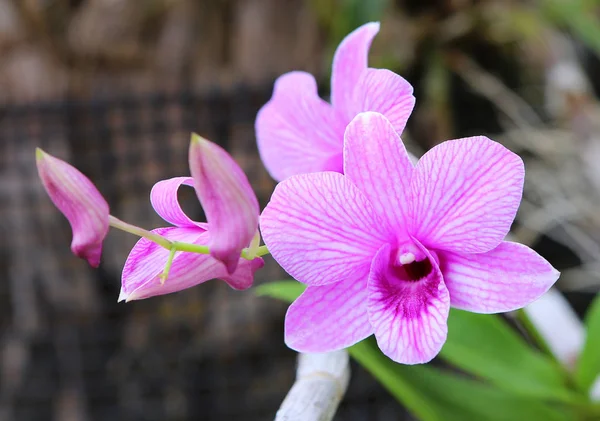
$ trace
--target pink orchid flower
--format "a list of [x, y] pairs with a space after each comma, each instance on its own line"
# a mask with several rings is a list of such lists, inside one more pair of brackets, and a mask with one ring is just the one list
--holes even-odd
[[38, 148], [36, 152], [36, 163], [39, 175], [46, 191], [57, 208], [63, 213], [70, 223], [73, 234], [71, 249], [75, 255], [86, 260], [93, 267], [99, 267], [103, 242], [109, 230], [109, 206], [92, 182], [78, 170], [69, 164], [49, 154]]
[[[260, 257], [249, 260], [240, 257], [242, 249], [249, 246], [258, 228], [259, 206], [255, 195], [244, 173], [235, 162], [221, 147], [194, 135], [190, 147], [190, 167], [193, 177], [179, 177], [161, 181], [155, 184], [151, 192], [151, 203], [156, 212], [174, 227], [160, 228], [151, 231], [173, 241], [210, 246], [211, 255], [186, 252], [176, 252], [166, 281], [160, 278], [171, 251], [145, 238], [140, 239], [130, 253], [123, 269], [121, 294], [119, 300], [131, 301], [174, 292], [194, 286], [215, 278], [222, 279], [234, 289], [246, 289], [252, 285], [254, 273], [265, 264]], [[194, 187], [207, 216], [208, 223], [195, 222], [184, 213], [178, 202], [177, 191], [182, 184]]]
[[394, 361], [409, 364], [428, 362], [439, 352], [447, 336], [447, 319], [450, 306], [478, 313], [506, 312], [525, 306], [544, 294], [560, 275], [546, 260], [524, 245], [503, 241], [511, 226], [521, 199], [525, 168], [521, 159], [498, 143], [481, 136], [448, 141], [431, 149], [414, 166], [392, 124], [381, 114], [370, 112], [357, 115], [345, 131], [344, 174], [325, 172], [293, 176], [279, 184], [261, 217], [261, 231], [271, 253], [281, 266], [295, 278], [309, 286], [289, 308], [285, 323], [286, 345], [301, 352], [326, 352], [347, 347], [374, 333], [381, 350]]
[[333, 61], [331, 84], [331, 104], [319, 98], [314, 77], [306, 72], [296, 71], [285, 74], [277, 79], [272, 98], [258, 113], [255, 125], [258, 146], [261, 158], [271, 176], [279, 181], [292, 175], [322, 171], [343, 172], [342, 148], [344, 132], [348, 123], [361, 111], [376, 111], [382, 113], [390, 120], [398, 133], [402, 132], [414, 106], [413, 88], [406, 80], [389, 70], [368, 68], [368, 52], [373, 39], [379, 30], [379, 23], [369, 23], [360, 27], [347, 36], [337, 48]]

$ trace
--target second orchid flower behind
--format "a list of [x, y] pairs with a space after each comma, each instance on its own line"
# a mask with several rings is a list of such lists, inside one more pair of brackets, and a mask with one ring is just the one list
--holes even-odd
[[[152, 230], [171, 241], [209, 246], [211, 255], [169, 250], [146, 238], [141, 238], [131, 251], [123, 269], [121, 294], [119, 300], [131, 301], [174, 292], [194, 286], [215, 278], [222, 279], [235, 289], [246, 289], [252, 285], [254, 273], [265, 265], [261, 258], [252, 256], [252, 244], [258, 237], [259, 204], [244, 172], [221, 147], [193, 134], [189, 154], [189, 163], [192, 177], [179, 177], [158, 182], [152, 189], [150, 197], [153, 208], [167, 222], [175, 226]], [[207, 217], [207, 223], [194, 222], [185, 214], [178, 203], [177, 192], [181, 185], [193, 186]], [[245, 247], [251, 247], [250, 254], [244, 258], [240, 257]], [[165, 261], [168, 266], [165, 272]]]
[[360, 112], [375, 111], [385, 115], [399, 134], [403, 131], [415, 103], [412, 86], [402, 77], [386, 69], [368, 68], [368, 55], [371, 44], [380, 27], [379, 22], [371, 22], [360, 27], [345, 37], [336, 50], [333, 61], [331, 81], [331, 104], [319, 97], [315, 78], [306, 72], [296, 71], [285, 74], [276, 80], [272, 99], [262, 107], [257, 116], [255, 125], [258, 148], [264, 164], [273, 178], [280, 181], [292, 175], [322, 171], [343, 172], [343, 139], [346, 126]]
[[374, 333], [381, 351], [395, 361], [407, 364], [424, 363], [435, 357], [446, 340], [449, 306], [479, 313], [505, 312], [523, 307], [543, 295], [560, 275], [546, 260], [525, 245], [504, 241], [516, 214], [522, 195], [524, 167], [521, 159], [501, 145], [483, 136], [448, 141], [430, 149], [414, 167], [392, 123], [380, 113], [360, 113], [346, 128], [344, 146], [344, 174], [323, 172], [293, 176], [279, 183], [261, 218], [261, 231], [271, 254], [288, 273], [309, 287], [288, 309], [285, 322], [285, 339], [288, 346], [301, 352], [327, 352], [349, 347]]

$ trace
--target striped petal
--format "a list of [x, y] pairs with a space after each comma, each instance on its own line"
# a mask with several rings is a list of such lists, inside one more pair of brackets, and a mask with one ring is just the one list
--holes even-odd
[[50, 155], [38, 148], [36, 152], [36, 162], [39, 175], [46, 191], [55, 205], [65, 216], [71, 225], [73, 236], [71, 244], [71, 251], [77, 256], [87, 260], [92, 267], [99, 266], [102, 249], [102, 244], [109, 230], [109, 206], [92, 182], [78, 170], [65, 162]]
[[258, 230], [259, 208], [257, 199], [243, 171], [228, 153], [217, 145], [193, 134], [189, 152], [189, 163], [195, 189], [200, 202], [205, 212], [211, 233], [209, 245], [212, 256], [224, 263], [229, 273], [233, 273], [237, 267], [241, 251], [248, 246]]
[[[264, 265], [263, 259], [258, 258], [251, 261], [240, 259], [235, 272], [231, 275], [227, 272], [222, 263], [209, 255], [184, 252], [177, 252], [174, 259], [167, 280], [162, 284], [160, 276], [162, 274], [169, 255], [169, 251], [153, 242], [142, 238], [136, 244], [130, 253], [124, 266], [122, 276], [122, 286], [119, 301], [132, 301], [175, 292], [195, 286], [212, 279], [218, 278], [224, 280], [234, 289], [246, 289], [252, 285], [254, 272]], [[203, 231], [196, 228], [181, 228], [171, 227], [154, 229], [154, 233], [164, 236], [172, 241], [178, 241], [196, 244], [206, 244], [210, 239], [209, 231]]]
[[379, 31], [381, 25], [377, 22], [372, 22], [363, 25], [355, 30], [345, 37], [336, 50], [333, 61], [331, 84], [331, 98], [333, 106], [337, 109], [341, 110], [348, 121], [354, 117], [357, 111], [354, 106], [354, 90], [358, 83], [361, 75], [368, 65], [368, 54], [372, 41]]
[[522, 196], [524, 177], [524, 164], [520, 157], [510, 151], [500, 144], [482, 136], [445, 141], [429, 151], [418, 161], [412, 181], [412, 235], [430, 249], [438, 249], [462, 253], [480, 253], [488, 251], [499, 245], [508, 232], [516, 214]]
[[193, 186], [193, 177], [176, 177], [170, 179], [159, 181], [152, 188], [150, 196], [151, 203], [157, 214], [166, 221], [178, 227], [199, 227], [207, 230], [207, 224], [196, 222], [189, 218], [184, 212], [179, 203], [177, 194], [178, 190], [181, 185]]
[[556, 282], [560, 273], [538, 254], [527, 246], [511, 242], [502, 242], [499, 246], [489, 252], [476, 254], [461, 254], [444, 252], [440, 257], [443, 274], [446, 285], [450, 293], [451, 305], [457, 308], [478, 313], [492, 313], [512, 311], [524, 307], [537, 299], [542, 295]]
[[373, 333], [367, 314], [367, 276], [363, 280], [348, 279], [338, 283], [315, 287], [308, 287], [305, 291], [288, 309], [285, 320], [285, 342], [291, 348], [300, 352], [327, 352], [342, 349], [352, 345], [369, 336]]
[[278, 184], [269, 203], [261, 215], [261, 232], [271, 254], [284, 269], [297, 280], [311, 286], [316, 286], [339, 282], [343, 280], [359, 282], [367, 277], [371, 259], [379, 248], [391, 235], [373, 211], [372, 206], [348, 178], [338, 173], [324, 172], [294, 176]]
[[405, 79], [391, 71], [384, 69], [375, 69], [369, 68], [362, 73], [355, 87], [351, 106], [355, 113], [367, 111], [373, 111], [384, 115], [391, 123], [398, 135], [402, 133], [411, 114], [415, 104], [415, 98], [413, 95], [413, 87]]
[[296, 71], [285, 74], [277, 79], [272, 97], [269, 102], [262, 107], [257, 116], [255, 126], [258, 147], [262, 161], [272, 177], [280, 181], [292, 175], [322, 171], [342, 171], [342, 160], [341, 156], [344, 130], [348, 121], [344, 118], [329, 104], [318, 96], [316, 81], [311, 74]]
[[358, 115], [352, 120], [346, 129], [344, 151], [344, 172], [369, 200], [379, 214], [388, 219], [391, 225], [399, 235], [407, 230], [407, 225], [410, 221], [411, 197], [410, 184], [414, 169], [403, 143], [392, 125], [387, 118], [377, 112], [366, 112]]

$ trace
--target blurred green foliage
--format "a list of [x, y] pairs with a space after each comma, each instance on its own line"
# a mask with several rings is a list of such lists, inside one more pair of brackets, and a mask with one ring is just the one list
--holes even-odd
[[579, 360], [575, 377], [576, 382], [584, 393], [588, 393], [594, 382], [600, 375], [600, 294], [598, 294], [586, 314], [585, 323], [587, 333], [586, 340], [582, 353]]
[[[400, 402], [419, 419], [425, 421], [462, 421], [469, 420], [492, 421], [522, 420], [535, 421], [575, 421], [594, 420], [600, 418], [600, 406], [589, 401], [587, 392], [577, 388], [568, 372], [528, 343], [498, 315], [482, 315], [451, 309], [447, 341], [439, 356], [455, 367], [472, 376], [468, 377], [458, 372], [440, 368], [431, 364], [410, 366], [395, 363], [380, 352], [373, 336], [349, 348], [347, 352], [362, 365]], [[600, 361], [596, 357], [600, 348], [600, 299], [597, 299], [589, 314], [588, 321], [589, 337], [594, 339], [588, 339], [589, 359], [582, 358], [582, 365], [591, 360], [594, 374], [600, 371]], [[292, 280], [287, 280], [265, 284], [255, 288], [258, 295], [273, 297], [288, 302], [295, 300], [305, 289], [304, 285]], [[588, 374], [591, 367], [587, 366], [582, 369]]]
[[[457, 96], [465, 95], [466, 88], [458, 80], [462, 77], [459, 57], [468, 58], [514, 91], [527, 90], [527, 98], [535, 108], [543, 107], [545, 99], [543, 90], [531, 90], [532, 86], [544, 85], [545, 71], [557, 59], [549, 35], [554, 32], [567, 35], [584, 45], [593, 53], [600, 56], [600, 3], [596, 0], [545, 0], [511, 1], [492, 0], [449, 2], [439, 0], [403, 1], [381, 0], [309, 0], [312, 8], [327, 35], [328, 56], [324, 59], [323, 68], [329, 68], [335, 48], [346, 35], [367, 21], [382, 21], [382, 33], [376, 40], [377, 53], [371, 59], [371, 66], [389, 68], [406, 77], [414, 85], [418, 100], [415, 115], [423, 113], [427, 116], [420, 120], [432, 125], [420, 139], [417, 132], [417, 141], [427, 147], [443, 139], [469, 135], [457, 120], [465, 117], [457, 112], [458, 107], [464, 115], [469, 113], [463, 101], [457, 107]], [[469, 116], [472, 122], [496, 119], [497, 104], [488, 98], [480, 101], [488, 103], [491, 111], [486, 114], [479, 105], [472, 105], [482, 116]], [[494, 125], [488, 125], [473, 129], [494, 131]]]

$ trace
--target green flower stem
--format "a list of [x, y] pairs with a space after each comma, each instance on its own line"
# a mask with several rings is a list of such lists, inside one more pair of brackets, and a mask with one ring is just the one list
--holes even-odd
[[148, 239], [165, 248], [171, 250], [173, 244], [171, 241], [164, 237], [123, 221], [109, 214], [109, 224], [113, 227], [140, 237]]
[[259, 247], [258, 247], [255, 254], [256, 257], [261, 257], [270, 253], [266, 245], [264, 245]]
[[177, 241], [172, 243], [175, 250], [195, 253], [202, 254], [210, 254], [209, 246], [203, 245], [199, 245], [190, 243], [180, 242]]
[[[109, 225], [115, 228], [152, 241], [166, 249], [170, 250], [171, 254], [168, 266], [165, 270], [167, 274], [175, 252], [180, 251], [202, 254], [210, 254], [210, 250], [208, 246], [176, 241], [174, 242], [160, 235], [136, 226], [125, 222], [111, 215], [109, 217]], [[249, 253], [249, 249], [242, 250], [241, 257], [248, 260], [252, 260], [256, 257], [260, 257], [269, 254], [266, 244], [255, 249], [251, 257]]]
[[174, 259], [175, 254], [177, 250], [174, 246], [170, 251], [170, 253], [167, 261], [164, 268], [163, 272], [160, 277], [160, 281], [163, 286], [169, 275], [170, 270]]

